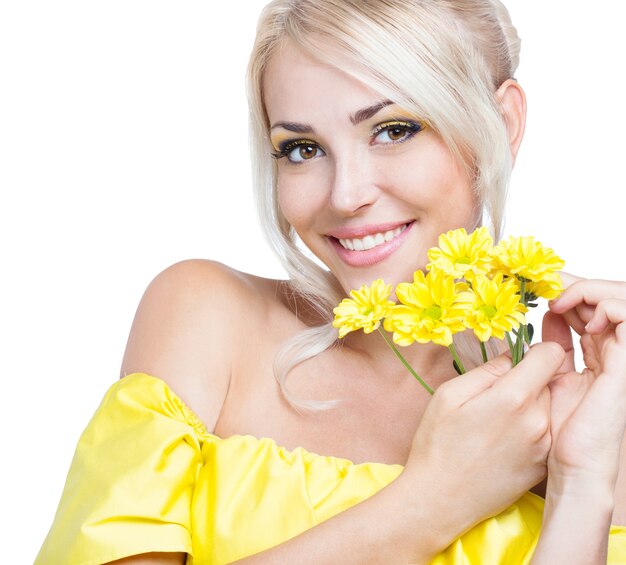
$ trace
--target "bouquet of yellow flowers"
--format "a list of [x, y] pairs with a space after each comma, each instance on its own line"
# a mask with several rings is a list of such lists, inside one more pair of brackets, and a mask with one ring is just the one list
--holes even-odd
[[[381, 279], [355, 290], [334, 309], [335, 318], [333, 324], [339, 331], [339, 339], [351, 332], [362, 329], [366, 334], [378, 330], [399, 359], [419, 382], [432, 394], [432, 390], [410, 366], [395, 346], [410, 346], [413, 342], [425, 343], [432, 342], [449, 348], [457, 371], [461, 375], [465, 370], [453, 342], [453, 335], [471, 328], [479, 341], [484, 362], [488, 360], [485, 344], [490, 338], [507, 339], [514, 365], [524, 357], [524, 343], [531, 345], [533, 329], [526, 319], [528, 308], [536, 307], [538, 298], [555, 299], [562, 291], [562, 282], [558, 273], [564, 266], [564, 261], [557, 256], [552, 249], [545, 247], [533, 237], [512, 237], [495, 245], [486, 227], [482, 227], [469, 234], [463, 228], [451, 231], [439, 237], [438, 246], [428, 250], [427, 273], [415, 271], [413, 283], [399, 283], [395, 289], [396, 303], [389, 299], [393, 289]], [[385, 332], [393, 333], [391, 340]]]

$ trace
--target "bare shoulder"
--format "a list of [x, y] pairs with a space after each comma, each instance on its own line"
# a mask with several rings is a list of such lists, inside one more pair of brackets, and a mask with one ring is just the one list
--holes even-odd
[[222, 264], [205, 260], [187, 260], [173, 265], [156, 276], [143, 295], [132, 325], [122, 365], [121, 376], [136, 372], [143, 372], [162, 379], [202, 418], [210, 429], [214, 428], [228, 390], [233, 362], [236, 356], [242, 354], [241, 341], [242, 330], [262, 319], [277, 300], [275, 290], [279, 282], [263, 279], [239, 272]]

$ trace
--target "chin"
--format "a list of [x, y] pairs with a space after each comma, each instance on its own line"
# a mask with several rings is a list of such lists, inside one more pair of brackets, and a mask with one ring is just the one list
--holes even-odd
[[[396, 285], [402, 282], [412, 282], [415, 270], [422, 268], [425, 270], [425, 267], [418, 267], [410, 269], [401, 269], [379, 268], [378, 270], [374, 268], [368, 269], [368, 273], [362, 273], [352, 276], [345, 276], [340, 279], [340, 284], [347, 294], [352, 290], [357, 290], [364, 285], [370, 285], [374, 280], [381, 279], [387, 284], [391, 284], [395, 288]], [[391, 299], [395, 301], [395, 294], [392, 294]]]

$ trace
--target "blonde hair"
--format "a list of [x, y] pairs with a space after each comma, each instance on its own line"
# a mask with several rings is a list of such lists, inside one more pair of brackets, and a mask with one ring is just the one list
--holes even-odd
[[296, 400], [285, 386], [286, 375], [297, 364], [319, 353], [334, 343], [336, 332], [331, 326], [332, 310], [345, 294], [332, 274], [319, 266], [303, 252], [296, 234], [283, 215], [278, 205], [276, 185], [276, 164], [270, 157], [269, 127], [262, 90], [264, 72], [271, 57], [289, 41], [311, 57], [340, 69], [423, 120], [438, 133], [454, 155], [472, 176], [479, 209], [476, 222], [480, 224], [482, 212], [487, 215], [494, 237], [500, 238], [512, 160], [506, 129], [495, 93], [502, 83], [513, 77], [518, 64], [520, 42], [506, 9], [499, 0], [274, 0], [265, 7], [260, 18], [247, 76], [251, 124], [251, 143], [256, 200], [263, 228], [270, 243], [290, 277], [294, 291], [310, 303], [325, 322], [290, 340], [276, 357], [275, 370], [278, 381], [287, 400], [296, 406], [317, 409], [333, 404]]

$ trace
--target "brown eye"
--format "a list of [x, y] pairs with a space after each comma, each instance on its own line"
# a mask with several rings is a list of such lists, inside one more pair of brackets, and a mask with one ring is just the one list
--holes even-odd
[[299, 148], [299, 153], [300, 157], [304, 160], [307, 160], [312, 158], [316, 156], [317, 152], [317, 147], [310, 145], [304, 145]]
[[388, 130], [388, 137], [393, 141], [397, 141], [401, 139], [408, 133], [406, 129], [400, 128], [396, 127], [398, 128], [393, 128]]
[[377, 126], [372, 133], [373, 143], [384, 145], [404, 142], [408, 140], [424, 128], [419, 122], [397, 121], [383, 123]]
[[281, 151], [281, 154], [287, 157], [288, 161], [293, 164], [299, 164], [305, 161], [311, 160], [324, 155], [323, 150], [316, 143], [305, 140], [298, 140], [287, 144]]

